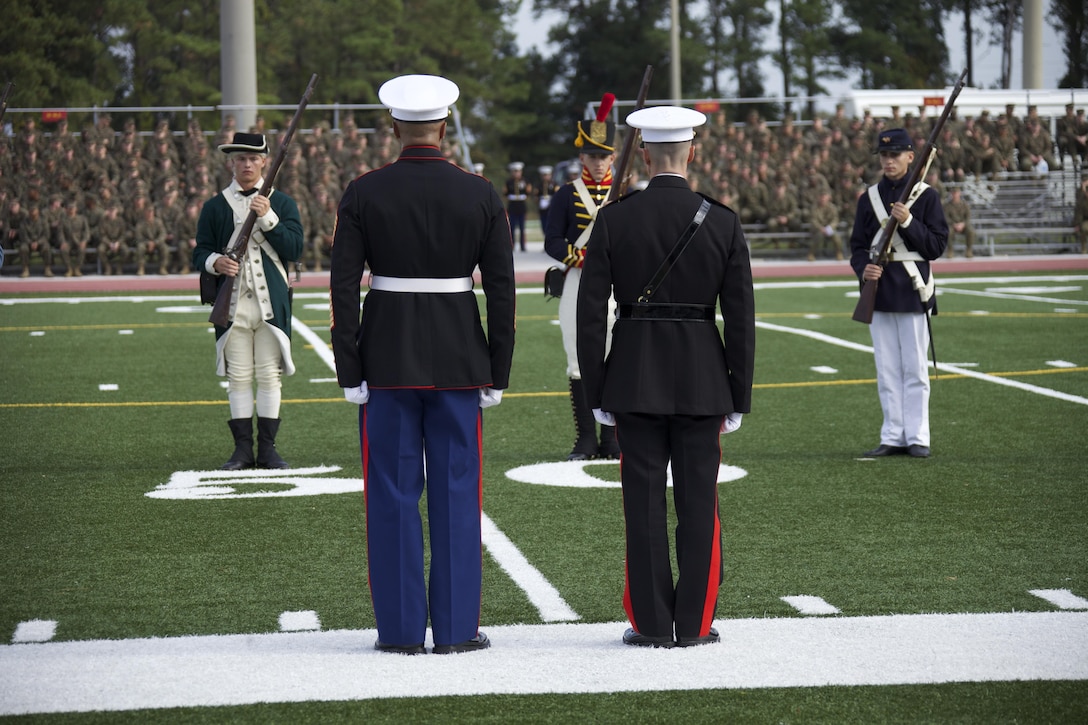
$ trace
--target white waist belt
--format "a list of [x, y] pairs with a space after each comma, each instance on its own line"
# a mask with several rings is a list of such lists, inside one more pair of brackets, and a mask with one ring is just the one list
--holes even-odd
[[382, 291], [416, 293], [455, 293], [472, 291], [473, 285], [473, 277], [449, 278], [406, 278], [371, 275], [369, 283], [370, 290]]

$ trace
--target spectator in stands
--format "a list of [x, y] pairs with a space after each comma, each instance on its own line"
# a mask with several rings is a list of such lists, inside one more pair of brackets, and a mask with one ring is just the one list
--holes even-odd
[[1080, 254], [1088, 254], [1088, 173], [1084, 173], [1080, 184], [1077, 190], [1076, 195], [1074, 211], [1074, 224], [1075, 230], [1080, 246]]
[[1038, 120], [1030, 118], [1025, 122], [1025, 133], [1019, 140], [1020, 172], [1032, 172], [1038, 175], [1047, 173], [1050, 168], [1059, 168], [1053, 156], [1053, 143], [1049, 134]]
[[134, 232], [135, 255], [137, 267], [136, 274], [141, 276], [145, 274], [145, 264], [148, 256], [157, 256], [160, 264], [158, 272], [162, 276], [169, 273], [170, 250], [166, 240], [167, 234], [165, 226], [152, 205], [145, 204], [142, 211], [142, 219], [135, 225]]
[[336, 220], [337, 198], [331, 195], [323, 187], [316, 190], [314, 196], [314, 210], [309, 228], [311, 232], [311, 247], [312, 271], [321, 271], [324, 263], [328, 263], [331, 251]]
[[1077, 110], [1075, 116], [1067, 121], [1062, 142], [1063, 153], [1070, 155], [1073, 161], [1074, 167], [1078, 167], [1085, 163], [1088, 156], [1088, 121], [1085, 117], [1085, 110], [1082, 108]]
[[952, 186], [949, 198], [944, 205], [945, 214], [949, 230], [946, 258], [954, 258], [954, 247], [958, 237], [962, 237], [965, 244], [964, 257], [972, 258], [976, 234], [972, 224], [970, 207], [962, 196], [962, 188], [958, 186]]
[[82, 276], [82, 268], [85, 261], [87, 247], [91, 237], [91, 232], [89, 224], [86, 218], [79, 210], [79, 203], [74, 198], [67, 202], [65, 215], [61, 220], [59, 225], [60, 253], [66, 268], [65, 276]]
[[107, 207], [97, 230], [99, 242], [97, 248], [99, 261], [102, 267], [102, 273], [107, 276], [113, 274], [115, 270], [118, 274], [123, 273], [123, 265], [129, 261], [131, 249], [128, 243], [130, 236], [130, 229], [120, 214], [121, 208], [119, 203], [110, 203]]
[[176, 247], [175, 256], [181, 274], [188, 274], [191, 270], [191, 259], [196, 246], [196, 237], [197, 227], [201, 205], [197, 199], [194, 198], [185, 203], [182, 214], [176, 218], [174, 232], [174, 243]]
[[774, 233], [789, 232], [799, 232], [801, 228], [801, 215], [799, 203], [796, 194], [792, 193], [789, 186], [784, 178], [780, 178], [776, 184], [772, 195], [767, 204], [767, 216], [766, 223], [768, 232]]
[[819, 257], [823, 257], [826, 252], [832, 254], [836, 260], [843, 260], [841, 240], [837, 230], [839, 219], [837, 207], [832, 202], [832, 194], [830, 188], [819, 192], [817, 203], [809, 213], [810, 239], [808, 261], [813, 261]]
[[18, 229], [18, 246], [22, 268], [21, 277], [28, 277], [30, 273], [29, 268], [31, 256], [35, 254], [40, 255], [44, 265], [44, 276], [49, 277], [55, 276], [52, 269], [53, 257], [53, 250], [50, 240], [50, 232], [49, 225], [41, 215], [40, 208], [35, 205], [30, 207], [26, 217], [21, 220]]

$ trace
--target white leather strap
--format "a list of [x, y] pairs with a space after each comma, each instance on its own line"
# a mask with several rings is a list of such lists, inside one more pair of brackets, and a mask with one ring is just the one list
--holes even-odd
[[457, 293], [471, 291], [473, 287], [473, 277], [451, 278], [406, 278], [372, 275], [369, 281], [370, 290], [413, 293]]

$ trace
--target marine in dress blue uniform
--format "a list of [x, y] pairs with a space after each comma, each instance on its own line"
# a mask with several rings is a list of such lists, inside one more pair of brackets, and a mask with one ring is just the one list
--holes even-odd
[[[599, 212], [587, 250], [578, 298], [578, 356], [587, 396], [599, 422], [615, 422], [621, 451], [621, 482], [626, 530], [626, 571], [623, 601], [631, 626], [623, 635], [624, 643], [641, 646], [684, 646], [717, 642], [720, 635], [712, 627], [723, 571], [717, 485], [721, 451], [719, 434], [736, 430], [751, 404], [755, 339], [754, 298], [748, 249], [738, 217], [732, 210], [691, 190], [685, 171], [694, 156], [693, 128], [705, 122], [704, 114], [677, 106], [638, 110], [627, 118], [627, 126], [641, 129], [646, 163], [652, 177], [644, 191], [629, 194]], [[639, 302], [644, 290], [706, 201], [706, 217], [649, 302]], [[675, 541], [678, 576], [674, 581], [671, 565], [666, 496], [667, 468], [671, 462], [677, 523]], [[619, 313], [613, 329], [611, 349], [606, 349], [609, 295], [614, 294]], [[718, 306], [724, 321], [724, 338], [714, 320]]]
[[[379, 650], [412, 654], [424, 652], [429, 619], [436, 654], [484, 649], [490, 642], [479, 628], [482, 579], [481, 521], [483, 408], [498, 403], [509, 381], [514, 341], [515, 291], [512, 240], [502, 200], [487, 178], [463, 171], [445, 159], [440, 148], [449, 107], [457, 100], [458, 86], [444, 77], [411, 75], [391, 79], [379, 89], [379, 98], [390, 110], [402, 150], [396, 161], [357, 178], [347, 186], [339, 205], [331, 255], [332, 341], [338, 380], [348, 400], [359, 404], [359, 423], [365, 494], [369, 581], [377, 625]], [[425, 583], [422, 521], [417, 507], [426, 486], [430, 551], [430, 579]], [[471, 275], [478, 265], [486, 298], [487, 332], [482, 324]], [[360, 281], [369, 265], [371, 285], [360, 310]]]
[[[877, 149], [884, 174], [880, 181], [860, 196], [851, 237], [851, 265], [861, 282], [879, 280], [870, 330], [873, 343], [879, 396], [883, 414], [879, 446], [862, 454], [871, 457], [905, 454], [922, 458], [930, 456], [929, 391], [927, 352], [929, 346], [928, 315], [938, 313], [930, 262], [940, 257], [947, 248], [948, 228], [938, 192], [921, 181], [911, 191], [905, 203], [899, 203], [915, 156], [910, 135], [903, 129], [892, 129], [879, 132]], [[890, 215], [898, 221], [897, 238], [889, 263], [883, 268], [873, 263], [872, 248], [884, 222]]]

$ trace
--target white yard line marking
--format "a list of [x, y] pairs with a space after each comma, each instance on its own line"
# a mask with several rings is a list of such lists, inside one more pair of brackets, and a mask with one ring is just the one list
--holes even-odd
[[841, 610], [833, 606], [820, 597], [808, 595], [798, 595], [794, 596], [784, 596], [779, 598], [796, 609], [800, 613], [806, 615], [829, 615], [841, 613]]
[[381, 698], [516, 694], [930, 684], [934, 683], [1088, 679], [1088, 612], [1011, 613], [717, 620], [722, 644], [667, 650], [627, 647], [619, 639], [627, 623], [520, 625], [485, 628], [495, 646], [483, 652], [449, 657], [388, 655], [374, 651], [375, 630], [359, 630], [0, 645], [0, 715], [241, 705], [258, 703], [359, 700]]
[[[532, 604], [539, 611], [543, 621], [548, 622], [576, 620], [580, 618], [567, 604], [552, 585], [547, 580], [524, 556], [510, 540], [482, 511], [482, 540], [491, 555], [501, 567], [526, 594]], [[335, 363], [333, 352], [313, 330], [296, 318], [292, 318], [292, 328], [311, 345], [314, 351], [335, 373]]]
[[289, 611], [281, 613], [279, 617], [279, 629], [284, 632], [295, 631], [319, 631], [321, 628], [319, 619], [317, 613], [312, 610], [307, 610], [303, 611]]
[[[1082, 405], [1088, 405], [1088, 399], [1054, 390], [992, 375], [945, 363], [938, 363], [937, 369], [944, 372], [953, 373], [983, 381], [1018, 389], [1032, 393]], [[857, 351], [872, 354], [872, 347], [813, 331], [757, 321], [757, 327], [779, 332], [794, 334]]]
[[46, 642], [52, 639], [55, 635], [57, 625], [57, 621], [47, 620], [30, 620], [21, 622], [17, 625], [12, 638], [12, 643], [28, 643], [33, 642], [37, 643]]
[[577, 620], [581, 617], [567, 604], [558, 591], [524, 556], [511, 541], [493, 522], [486, 514], [482, 514], [482, 540], [488, 552], [519, 587], [524, 591], [544, 622], [560, 622]]
[[1070, 590], [1064, 589], [1047, 589], [1043, 590], [1030, 590], [1029, 593], [1045, 600], [1064, 610], [1088, 610], [1088, 599], [1073, 594]]
[[992, 291], [983, 291], [954, 288], [943, 285], [939, 289], [940, 294], [954, 294], [983, 297], [998, 299], [1030, 301], [1051, 304], [1088, 305], [1088, 300], [1073, 300], [1022, 294], [1011, 294]]

